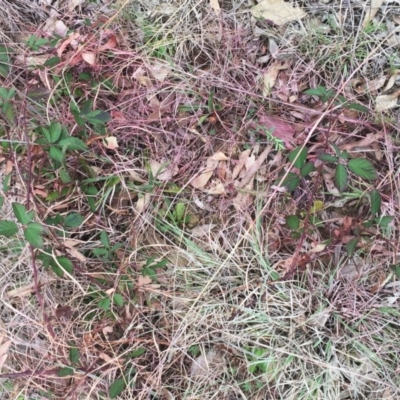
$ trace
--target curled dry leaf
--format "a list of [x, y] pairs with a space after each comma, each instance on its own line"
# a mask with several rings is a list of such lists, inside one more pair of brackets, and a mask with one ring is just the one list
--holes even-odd
[[62, 42], [60, 46], [57, 50], [57, 54], [60, 58], [67, 47], [67, 46], [71, 44], [75, 41], [80, 37], [80, 34], [77, 32], [73, 33], [67, 38], [67, 39]]
[[83, 52], [81, 55], [83, 60], [90, 65], [95, 65], [96, 61], [96, 55], [92, 52]]
[[150, 160], [150, 167], [153, 175], [157, 180], [162, 181], [168, 181], [179, 172], [179, 170], [175, 165], [175, 167], [170, 164], [172, 163], [167, 162], [162, 164], [154, 160]]
[[260, 155], [257, 159], [248, 169], [246, 174], [242, 179], [238, 186], [240, 188], [242, 188], [246, 186], [252, 180], [259, 169], [266, 159], [272, 148], [272, 145], [269, 145]]
[[114, 150], [118, 148], [119, 147], [118, 145], [117, 138], [114, 136], [109, 136], [111, 137], [104, 138], [104, 144], [107, 149]]
[[387, 77], [383, 76], [370, 81], [367, 81], [363, 79], [358, 78], [354, 79], [351, 81], [351, 85], [355, 92], [359, 94], [371, 93], [375, 92], [380, 89], [384, 85], [386, 81], [386, 78]]
[[306, 13], [301, 9], [297, 7], [293, 7], [290, 3], [283, 0], [263, 0], [258, 4], [251, 9], [252, 15], [256, 18], [265, 19], [271, 21], [277, 25], [283, 25], [289, 22], [294, 20], [298, 20], [306, 16]]
[[207, 159], [207, 165], [205, 170], [198, 176], [194, 178], [191, 182], [192, 186], [197, 189], [203, 189], [210, 179], [218, 165], [219, 161], [226, 161], [230, 159], [222, 152], [218, 152], [213, 155]]
[[391, 109], [397, 106], [397, 103], [400, 92], [400, 90], [398, 90], [393, 93], [389, 95], [383, 95], [377, 96], [376, 101], [376, 106], [375, 108], [378, 112], [386, 110]]
[[244, 151], [239, 155], [239, 159], [236, 165], [234, 166], [232, 174], [232, 178], [233, 180], [237, 178], [239, 175], [239, 174], [245, 165], [248, 158], [251, 152], [251, 149], [248, 149]]
[[164, 82], [164, 81], [168, 75], [170, 73], [171, 69], [168, 65], [163, 64], [160, 62], [153, 64], [149, 69], [150, 72], [153, 77], [160, 82]]
[[274, 62], [263, 75], [263, 94], [264, 96], [268, 96], [270, 94], [271, 90], [275, 85], [277, 77], [278, 77], [279, 71], [289, 68], [290, 64], [291, 64], [291, 60], [287, 60], [285, 61], [274, 61]]

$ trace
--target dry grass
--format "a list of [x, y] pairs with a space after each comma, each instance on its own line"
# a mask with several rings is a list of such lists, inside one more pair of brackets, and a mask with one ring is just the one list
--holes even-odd
[[[36, 217], [50, 229], [45, 242], [55, 254], [70, 258], [75, 271], [60, 278], [37, 260], [40, 251], [32, 252], [21, 234], [15, 239], [1, 237], [1, 343], [12, 340], [0, 379], [0, 397], [14, 399], [64, 398], [71, 399], [109, 399], [109, 386], [117, 379], [124, 379], [127, 387], [118, 399], [394, 399], [399, 397], [398, 278], [389, 267], [398, 262], [399, 210], [398, 135], [397, 112], [335, 115], [302, 92], [319, 84], [373, 109], [376, 93], [358, 94], [348, 85], [353, 77], [371, 79], [397, 65], [392, 46], [374, 40], [376, 31], [362, 32], [363, 8], [317, 7], [301, 1], [309, 15], [302, 23], [292, 22], [280, 28], [251, 20], [247, 2], [219, 1], [223, 18], [217, 19], [208, 2], [190, 0], [161, 5], [155, 1], [126, 3], [112, 18], [103, 19], [119, 41], [111, 56], [102, 56], [93, 69], [81, 62], [56, 74], [72, 73], [72, 82], [55, 84], [49, 98], [31, 103], [25, 98], [24, 85], [40, 84], [37, 67], [25, 72], [23, 64], [0, 85], [18, 89], [17, 107], [28, 114], [29, 120], [10, 129], [0, 125], [13, 143], [26, 142], [23, 133], [57, 119], [74, 135], [81, 134], [68, 108], [72, 97], [81, 107], [83, 99], [94, 98], [95, 108], [109, 111], [113, 117], [107, 126], [108, 136], [118, 137], [118, 150], [107, 150], [93, 127], [88, 129], [89, 150], [67, 158], [66, 167], [73, 181], [62, 185], [59, 170], [45, 170], [46, 154], [33, 155], [35, 169], [31, 187], [49, 193], [66, 188], [66, 192], [54, 201], [35, 195]], [[395, 218], [387, 228], [366, 231], [353, 257], [347, 257], [345, 237], [315, 253], [315, 246], [336, 237], [334, 232], [344, 230], [344, 217], [366, 218], [368, 204], [353, 194], [369, 189], [360, 181], [342, 197], [342, 204], [324, 188], [315, 189], [311, 180], [294, 197], [276, 185], [290, 166], [287, 150], [277, 151], [278, 143], [258, 128], [266, 114], [278, 116], [295, 128], [293, 144], [305, 144], [312, 152], [327, 134], [339, 147], [359, 141], [372, 132], [382, 132], [374, 145], [350, 147], [351, 155], [367, 157], [379, 167], [377, 187], [382, 194], [382, 212]], [[11, 152], [15, 156], [10, 190], [4, 196], [1, 219], [13, 219], [11, 202], [27, 200], [27, 150], [9, 152], [2, 147], [0, 180], [4, 181]], [[306, 215], [310, 193], [325, 205], [319, 215], [324, 227], [310, 229], [302, 243], [284, 224], [288, 214]], [[207, 158], [222, 151], [229, 159], [219, 164], [212, 178], [223, 182], [224, 196], [196, 189], [191, 183], [205, 166]], [[232, 173], [244, 149], [249, 148], [256, 159], [269, 147], [265, 162], [260, 166], [252, 186], [236, 187], [242, 177], [232, 180]], [[263, 96], [262, 76], [275, 61], [268, 57], [268, 36], [276, 41], [280, 60], [293, 59], [281, 73], [269, 96]], [[76, 212], [85, 218], [81, 225], [58, 234], [45, 218]], [[111, 245], [121, 244], [107, 259], [95, 253], [102, 248], [101, 232], [107, 232]], [[92, 178], [97, 189], [95, 212], [90, 208], [83, 183]], [[95, 87], [77, 76], [89, 71], [95, 84], [106, 79], [112, 83]], [[178, 204], [185, 204], [185, 222], [172, 216]], [[73, 30], [96, 36], [98, 25], [91, 30], [81, 25]], [[59, 377], [60, 369], [73, 365], [71, 375]], [[287, 275], [296, 251], [298, 268]], [[142, 270], [160, 261], [165, 263], [154, 271]], [[72, 365], [73, 348], [79, 349], [79, 361]], [[116, 305], [114, 293], [122, 295], [124, 306]], [[34, 265], [38, 271], [39, 288], [34, 286]], [[98, 301], [110, 299], [107, 311]], [[166, 163], [166, 172], [153, 165]], [[65, 243], [73, 240], [73, 252]], [[310, 17], [322, 19], [323, 26]], [[203, 234], [195, 230], [203, 225]]]

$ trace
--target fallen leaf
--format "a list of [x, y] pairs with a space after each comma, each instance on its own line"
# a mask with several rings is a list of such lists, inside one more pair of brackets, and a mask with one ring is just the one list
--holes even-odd
[[104, 33], [103, 35], [106, 36], [108, 36], [108, 38], [107, 42], [99, 47], [99, 50], [102, 51], [115, 48], [117, 45], [117, 40], [116, 36], [111, 30], [107, 29]]
[[153, 175], [157, 180], [162, 181], [168, 181], [179, 172], [179, 170], [176, 166], [174, 167], [168, 162], [162, 164], [154, 160], [150, 160], [149, 164]]
[[239, 155], [239, 159], [233, 170], [232, 174], [232, 178], [234, 181], [239, 174], [245, 165], [248, 158], [251, 152], [251, 149], [248, 149], [244, 151]]
[[192, 236], [199, 238], [201, 237], [208, 236], [210, 235], [211, 231], [216, 225], [214, 224], [205, 224], [195, 227], [191, 232]]
[[400, 90], [398, 90], [393, 93], [389, 95], [383, 95], [377, 96], [376, 100], [376, 104], [375, 108], [378, 112], [386, 110], [393, 108], [397, 106], [397, 103], [400, 92]]
[[146, 193], [145, 195], [139, 198], [135, 206], [135, 210], [139, 213], [141, 213], [146, 210], [146, 209], [150, 203], [151, 198], [151, 194], [150, 193]]
[[263, 75], [263, 94], [265, 97], [269, 95], [271, 93], [271, 89], [275, 86], [276, 80], [280, 71], [289, 67], [291, 62], [292, 61], [288, 60], [283, 62], [281, 61], [274, 61], [274, 62]]
[[339, 146], [339, 147], [342, 151], [344, 150], [348, 151], [353, 149], [356, 148], [368, 147], [369, 146], [377, 141], [382, 138], [382, 132], [377, 132], [379, 133], [370, 133], [366, 135], [366, 137], [360, 140], [355, 142], [349, 143]]
[[370, 81], [366, 81], [358, 78], [352, 80], [351, 83], [352, 88], [359, 94], [371, 93], [375, 92], [379, 89], [384, 85], [386, 81], [386, 77], [384, 76], [380, 77]]
[[371, 1], [370, 5], [366, 7], [366, 12], [362, 26], [364, 29], [368, 24], [375, 16], [379, 10], [379, 9], [382, 5], [384, 1], [385, 0], [371, 0]]
[[15, 297], [21, 297], [29, 295], [31, 295], [33, 290], [34, 290], [34, 284], [32, 283], [25, 285], [9, 291], [5, 294], [10, 298]]
[[68, 28], [63, 21], [59, 20], [57, 20], [55, 24], [53, 32], [58, 35], [62, 37], [65, 37], [68, 31]]
[[242, 179], [238, 186], [240, 188], [242, 188], [248, 184], [254, 177], [256, 173], [260, 168], [262, 164], [266, 159], [272, 148], [272, 145], [269, 145], [260, 155], [247, 171], [245, 177], [244, 175]]
[[96, 61], [96, 57], [94, 53], [92, 52], [83, 52], [81, 55], [83, 60], [90, 65], [95, 65]]
[[8, 340], [0, 346], [0, 373], [7, 358], [8, 357], [7, 352], [12, 342], [11, 340]]
[[114, 136], [109, 136], [111, 137], [104, 138], [104, 144], [107, 149], [114, 150], [119, 147], [118, 145], [117, 138]]
[[230, 159], [222, 152], [218, 152], [213, 155], [207, 159], [207, 165], [204, 171], [198, 176], [191, 181], [191, 185], [197, 189], [203, 189], [210, 179], [218, 165], [219, 161], [226, 161]]
[[283, 25], [289, 22], [294, 20], [298, 20], [306, 16], [306, 13], [298, 7], [293, 7], [290, 3], [283, 0], [265, 0], [262, 1], [251, 9], [252, 14], [255, 18], [264, 19], [271, 21], [277, 25]]
[[223, 360], [220, 354], [213, 350], [210, 350], [207, 354], [199, 356], [193, 361], [190, 372], [191, 377], [196, 378], [207, 376], [212, 372], [214, 377], [219, 372], [223, 372]]
[[73, 32], [68, 38], [62, 42], [60, 46], [57, 50], [57, 54], [60, 58], [69, 44], [71, 44], [72, 41], [77, 40], [80, 36], [81, 35], [77, 32]]
[[264, 114], [259, 114], [259, 124], [263, 125], [267, 130], [271, 131], [273, 136], [283, 141], [285, 145], [286, 149], [291, 150], [295, 147], [294, 144], [294, 138], [295, 132], [294, 128], [290, 124], [279, 118], [271, 116]]
[[170, 67], [164, 64], [160, 63], [154, 63], [149, 69], [150, 72], [153, 77], [160, 82], [163, 82], [171, 71]]
[[226, 193], [225, 188], [225, 187], [219, 179], [216, 179], [211, 182], [210, 187], [206, 190], [203, 191], [206, 193], [212, 195], [221, 195]]
[[139, 287], [151, 284], [151, 278], [148, 276], [139, 276], [136, 285]]
[[217, 17], [219, 17], [221, 13], [221, 10], [220, 5], [218, 0], [210, 0], [210, 4], [215, 13]]
[[78, 6], [82, 5], [83, 4], [85, 0], [69, 0], [68, 5], [68, 9], [70, 13]]

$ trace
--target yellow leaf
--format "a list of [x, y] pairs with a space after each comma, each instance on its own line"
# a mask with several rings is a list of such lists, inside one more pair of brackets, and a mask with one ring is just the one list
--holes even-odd
[[289, 22], [294, 20], [298, 20], [306, 16], [306, 13], [298, 7], [293, 7], [290, 3], [283, 0], [265, 0], [262, 1], [251, 9], [252, 14], [255, 18], [266, 19], [271, 21], [277, 25], [283, 25]]

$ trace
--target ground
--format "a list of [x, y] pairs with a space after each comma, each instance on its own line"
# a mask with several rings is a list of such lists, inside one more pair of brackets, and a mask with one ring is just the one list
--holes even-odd
[[90, 1], [0, 1], [0, 220], [1, 270], [0, 391], [2, 399], [308, 399], [400, 399], [399, 277], [399, 143], [399, 6], [397, 1], [317, 1], [250, 0]]

